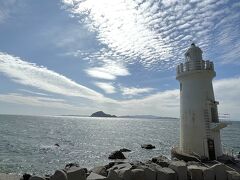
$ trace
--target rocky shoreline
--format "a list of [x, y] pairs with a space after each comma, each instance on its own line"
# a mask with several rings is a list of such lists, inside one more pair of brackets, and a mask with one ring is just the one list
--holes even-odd
[[95, 167], [89, 170], [80, 166], [79, 164], [73, 163], [67, 164], [64, 169], [56, 170], [53, 175], [46, 175], [41, 177], [28, 174], [25, 174], [21, 177], [15, 175], [5, 174], [0, 174], [0, 180], [20, 180], [18, 179], [27, 180], [240, 180], [240, 174], [233, 169], [226, 165], [221, 163], [209, 164], [208, 165], [200, 162], [196, 162], [192, 161], [186, 162], [175, 159], [171, 160], [164, 156], [154, 157], [144, 162], [138, 161], [131, 162], [126, 160], [120, 160], [125, 158], [124, 154], [122, 157], [121, 153], [125, 152], [129, 152], [130, 150], [124, 148], [109, 155], [109, 159], [116, 159], [106, 165]]

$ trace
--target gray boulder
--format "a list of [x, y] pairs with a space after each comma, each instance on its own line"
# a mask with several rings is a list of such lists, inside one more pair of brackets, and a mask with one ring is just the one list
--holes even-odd
[[132, 165], [129, 163], [120, 163], [122, 164], [117, 164], [111, 167], [110, 169], [118, 171], [118, 170], [123, 169], [132, 169]]
[[144, 180], [145, 178], [144, 179], [145, 175], [144, 170], [142, 169], [132, 169], [131, 172], [132, 172], [131, 179], [134, 180]]
[[142, 144], [141, 147], [145, 149], [154, 149], [156, 147], [154, 145], [150, 144]]
[[227, 180], [227, 176], [226, 167], [224, 164], [218, 163], [220, 164], [216, 164], [209, 168], [209, 169], [213, 170], [214, 173], [217, 180]]
[[144, 171], [144, 179], [149, 180], [156, 180], [157, 176], [156, 170], [155, 172], [154, 170], [150, 168], [145, 165], [140, 165], [136, 168], [141, 169]]
[[[91, 172], [89, 176], [88, 175], [87, 180], [105, 180], [108, 178], [103, 176], [102, 176], [93, 172]], [[80, 179], [79, 178], [79, 180], [80, 180]]]
[[67, 175], [63, 170], [56, 170], [54, 174], [54, 176], [53, 174], [50, 178], [50, 180], [68, 180]]
[[204, 180], [203, 171], [203, 170], [207, 168], [199, 166], [193, 165], [191, 165], [187, 167], [188, 169], [188, 171], [190, 175], [191, 179], [198, 180]]
[[170, 168], [175, 171], [178, 177], [178, 180], [186, 180], [187, 178], [187, 167], [185, 162], [183, 161], [172, 161], [169, 166], [169, 168]]
[[122, 178], [118, 176], [117, 172], [113, 170], [110, 170], [108, 173], [107, 179], [110, 180], [124, 180]]
[[33, 176], [28, 180], [46, 180], [44, 178], [37, 176]]
[[[176, 174], [172, 169], [164, 167], [165, 168], [158, 168], [157, 171], [157, 176], [156, 180], [177, 180], [177, 178]], [[186, 178], [185, 180], [187, 180]]]
[[152, 158], [152, 162], [153, 162], [163, 167], [168, 167], [170, 163], [170, 160], [166, 157], [161, 155], [159, 156]]
[[111, 159], [126, 159], [126, 158], [122, 152], [120, 151], [115, 151], [111, 153], [108, 158]]
[[78, 167], [74, 166], [70, 168], [67, 170], [67, 179], [70, 180], [86, 180], [86, 174], [85, 169]]
[[118, 151], [122, 152], [131, 152], [131, 150], [124, 148], [123, 148]]
[[65, 165], [65, 168], [66, 170], [69, 169], [74, 166], [77, 167], [79, 167], [79, 164], [77, 163], [69, 163]]
[[89, 171], [100, 175], [107, 177], [108, 173], [107, 174], [107, 170], [105, 166], [97, 166], [99, 167], [95, 167]]
[[238, 172], [234, 171], [227, 171], [227, 179], [230, 180], [240, 180], [240, 174]]
[[119, 177], [125, 180], [132, 180], [132, 174], [133, 174], [131, 170], [132, 169], [125, 168], [121, 168], [123, 169], [120, 169], [116, 171]]

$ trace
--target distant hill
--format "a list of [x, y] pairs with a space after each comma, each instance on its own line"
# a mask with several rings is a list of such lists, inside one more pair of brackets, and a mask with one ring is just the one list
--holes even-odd
[[118, 116], [114, 115], [107, 114], [102, 111], [99, 111], [94, 113], [89, 117], [116, 117]]

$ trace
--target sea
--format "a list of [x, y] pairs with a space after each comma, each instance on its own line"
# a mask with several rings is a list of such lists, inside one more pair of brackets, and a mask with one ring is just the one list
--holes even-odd
[[[132, 161], [137, 160], [145, 161], [155, 156], [162, 155], [169, 157], [171, 148], [178, 145], [179, 137], [179, 119], [167, 119], [169, 118], [153, 119], [121, 118], [103, 118], [60, 116], [33, 116], [11, 115], [0, 115], [0, 172], [5, 173], [19, 173], [17, 174], [29, 173], [38, 175], [51, 174], [57, 169], [64, 168], [66, 163], [77, 163], [82, 167], [90, 168], [100, 165], [104, 165], [109, 162], [108, 155], [113, 151], [122, 148], [127, 148], [133, 151], [126, 153], [127, 158]], [[240, 150], [240, 122], [231, 122], [231, 124], [222, 130], [221, 136], [224, 149], [229, 153], [237, 154]], [[141, 149], [141, 144], [147, 143], [155, 145], [157, 149], [149, 150]]]

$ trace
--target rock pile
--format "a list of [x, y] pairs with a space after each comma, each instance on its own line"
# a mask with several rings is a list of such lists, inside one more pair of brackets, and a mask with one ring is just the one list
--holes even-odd
[[64, 169], [55, 171], [53, 175], [49, 177], [41, 177], [33, 176], [28, 179], [31, 180], [240, 180], [240, 174], [228, 168], [228, 167], [221, 163], [208, 167], [199, 163], [195, 162], [173, 161], [163, 156], [159, 156], [145, 162], [144, 163], [139, 161], [133, 162], [111, 162], [104, 166], [95, 167], [89, 171], [85, 168], [81, 168], [77, 163], [71, 163], [67, 165]]

